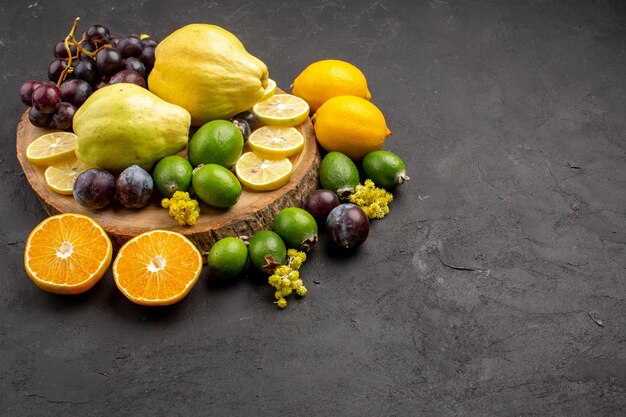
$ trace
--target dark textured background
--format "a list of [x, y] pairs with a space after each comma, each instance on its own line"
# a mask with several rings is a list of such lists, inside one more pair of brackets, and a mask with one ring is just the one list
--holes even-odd
[[[363, 416], [619, 416], [626, 405], [626, 3], [619, 1], [299, 1], [266, 2], [220, 1], [13, 1], [0, 1], [1, 182], [0, 333], [0, 416], [206, 415]], [[168, 309], [145, 309], [129, 303], [115, 288], [110, 271], [94, 289], [79, 297], [60, 297], [41, 292], [28, 279], [21, 266], [27, 233], [46, 216], [24, 179], [15, 156], [15, 128], [23, 109], [16, 92], [24, 79], [43, 79], [55, 41], [62, 39], [78, 14], [83, 28], [100, 21], [117, 34], [147, 32], [159, 39], [188, 22], [212, 22], [233, 31], [252, 52], [267, 63], [271, 76], [286, 90], [298, 73], [311, 62], [327, 58], [345, 59], [360, 67], [367, 76], [375, 104], [383, 111], [393, 133], [384, 147], [403, 155], [413, 179], [397, 193], [389, 217], [374, 223], [367, 243], [352, 257], [335, 256], [324, 238], [302, 270], [310, 295], [278, 312], [269, 286], [244, 280], [229, 288], [211, 288], [203, 277], [185, 300]]]

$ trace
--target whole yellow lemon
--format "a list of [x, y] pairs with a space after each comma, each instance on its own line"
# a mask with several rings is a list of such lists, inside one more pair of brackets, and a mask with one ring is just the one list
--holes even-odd
[[311, 64], [300, 73], [293, 82], [292, 89], [292, 94], [304, 99], [309, 105], [313, 113], [327, 100], [333, 97], [344, 95], [351, 95], [360, 97], [369, 100], [371, 97], [364, 74], [355, 66], [347, 62], [339, 60], [321, 60]]
[[369, 152], [381, 149], [387, 136], [391, 134], [387, 126], [383, 113], [371, 102], [361, 97], [344, 95], [335, 97], [328, 100], [318, 109], [313, 118], [315, 133], [319, 144], [327, 151], [337, 151], [345, 154], [353, 160], [360, 160]]

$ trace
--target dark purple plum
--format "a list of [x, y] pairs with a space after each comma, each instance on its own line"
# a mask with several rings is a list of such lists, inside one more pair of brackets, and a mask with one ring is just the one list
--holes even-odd
[[99, 209], [107, 206], [113, 201], [115, 194], [115, 177], [109, 172], [103, 169], [97, 168], [93, 168], [82, 172], [76, 179], [73, 188], [73, 195], [76, 201], [81, 205], [87, 208], [94, 209]]
[[76, 107], [72, 104], [64, 101], [57, 104], [55, 112], [52, 115], [51, 127], [59, 129], [67, 130], [71, 128], [72, 126], [73, 117], [76, 111]]
[[42, 128], [46, 128], [50, 126], [52, 119], [52, 113], [43, 113], [39, 111], [36, 108], [32, 107], [29, 111], [29, 120], [34, 126]]
[[93, 86], [100, 80], [100, 76], [98, 72], [96, 64], [92, 61], [88, 60], [81, 60], [76, 66], [73, 73], [75, 78], [83, 80]]
[[21, 101], [27, 106], [32, 106], [32, 94], [35, 88], [41, 85], [41, 82], [36, 80], [29, 80], [24, 82], [20, 88], [19, 93]]
[[92, 92], [92, 88], [88, 82], [84, 80], [80, 79], [72, 79], [63, 82], [60, 87], [61, 89], [62, 97], [62, 101], [71, 103], [78, 107], [87, 99]]
[[50, 81], [57, 82], [61, 76], [64, 70], [67, 68], [68, 64], [66, 60], [62, 58], [57, 58], [50, 63], [48, 70], [48, 77]]
[[123, 64], [123, 59], [120, 53], [116, 48], [110, 47], [105, 47], [96, 52], [96, 65], [99, 73], [103, 75], [107, 75], [112, 76], [125, 66]]
[[117, 73], [111, 77], [109, 84], [124, 83], [130, 83], [138, 85], [145, 88], [146, 84], [145, 79], [138, 73], [134, 71], [128, 70], [122, 70]]
[[247, 141], [251, 133], [251, 129], [247, 121], [246, 121], [242, 119], [235, 119], [231, 122], [238, 127], [242, 134], [245, 142], [246, 141]]
[[367, 238], [369, 231], [369, 219], [362, 209], [355, 205], [347, 202], [336, 207], [329, 213], [326, 223], [326, 229], [335, 243], [340, 247], [346, 249], [353, 249], [361, 245]]
[[132, 165], [124, 170], [118, 177], [115, 184], [117, 199], [124, 207], [137, 209], [146, 206], [150, 200], [154, 187], [154, 183], [150, 174], [145, 170], [137, 165]]
[[32, 91], [32, 106], [42, 113], [54, 113], [57, 104], [62, 101], [61, 90], [54, 84], [43, 83]]
[[130, 57], [124, 60], [125, 69], [137, 72], [138, 73], [143, 77], [145, 77], [146, 73], [146, 68], [139, 58], [135, 57]]
[[340, 202], [339, 198], [335, 192], [327, 189], [318, 189], [310, 194], [305, 201], [305, 209], [319, 222], [325, 222], [330, 212], [341, 203]]
[[137, 36], [129, 36], [121, 37], [117, 43], [116, 47], [121, 54], [123, 58], [136, 57], [140, 57], [143, 47], [141, 40]]

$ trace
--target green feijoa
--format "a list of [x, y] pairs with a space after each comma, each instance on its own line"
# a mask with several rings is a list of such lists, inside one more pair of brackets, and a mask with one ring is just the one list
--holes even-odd
[[165, 157], [158, 162], [153, 171], [152, 175], [156, 186], [159, 191], [164, 197], [171, 198], [176, 191], [187, 191], [191, 185], [192, 173], [193, 169], [188, 160], [180, 156], [173, 155]]
[[284, 264], [286, 261], [286, 248], [285, 244], [279, 235], [269, 230], [257, 232], [252, 238], [249, 243], [248, 251], [251, 263], [259, 270], [266, 273], [271, 274], [277, 266]]
[[391, 152], [382, 150], [378, 150], [369, 153], [365, 156], [362, 162], [363, 170], [366, 176], [374, 182], [376, 186], [385, 188], [392, 189], [410, 179], [406, 174], [406, 168], [402, 159], [397, 155]]
[[244, 139], [240, 129], [231, 122], [224, 120], [215, 120], [207, 123], [200, 127], [194, 134], [189, 142], [188, 153], [191, 164], [195, 167], [201, 164], [217, 164], [228, 168], [234, 164], [241, 155], [244, 143]]
[[216, 242], [211, 248], [208, 255], [207, 262], [209, 269], [209, 273], [212, 278], [219, 280], [229, 280], [241, 274], [247, 265], [248, 251], [247, 247], [243, 241], [236, 237], [225, 237]]
[[345, 198], [354, 192], [355, 187], [359, 184], [359, 172], [354, 162], [346, 155], [339, 152], [333, 151], [324, 156], [321, 162], [320, 167], [319, 176], [321, 187], [325, 189], [329, 189], [336, 192], [341, 198]]
[[232, 172], [222, 166], [214, 164], [208, 164], [194, 170], [192, 177], [192, 185], [196, 194], [202, 201], [208, 205], [219, 208], [227, 208], [236, 204], [240, 197], [242, 192], [242, 188], [240, 182]]
[[273, 229], [284, 241], [288, 248], [308, 251], [314, 246], [318, 239], [318, 229], [316, 221], [311, 214], [300, 208], [294, 207], [290, 207], [282, 210], [276, 215], [273, 224]]

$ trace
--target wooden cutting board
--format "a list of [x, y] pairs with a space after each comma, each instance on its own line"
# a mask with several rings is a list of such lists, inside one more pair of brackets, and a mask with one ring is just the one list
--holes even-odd
[[166, 229], [180, 232], [194, 242], [205, 258], [213, 243], [225, 236], [252, 236], [259, 230], [271, 229], [274, 216], [283, 208], [293, 206], [302, 206], [307, 195], [318, 187], [318, 176], [320, 160], [320, 155], [310, 118], [297, 127], [305, 139], [305, 146], [302, 152], [291, 158], [294, 168], [291, 180], [284, 186], [271, 192], [256, 192], [245, 189], [236, 205], [228, 209], [215, 209], [200, 202], [201, 212], [197, 223], [192, 226], [180, 226], [168, 215], [168, 211], [160, 206], [161, 197], [158, 190], [154, 191], [152, 200], [147, 207], [137, 210], [124, 208], [117, 201], [102, 210], [93, 210], [82, 207], [70, 196], [59, 195], [46, 186], [44, 175], [45, 168], [31, 164], [25, 157], [26, 148], [30, 143], [41, 135], [53, 131], [35, 127], [28, 121], [28, 108], [17, 125], [16, 150], [18, 159], [29, 183], [47, 213], [51, 215], [70, 212], [80, 213], [90, 216], [102, 226], [112, 240], [115, 250], [131, 238], [143, 232], [155, 229]]

